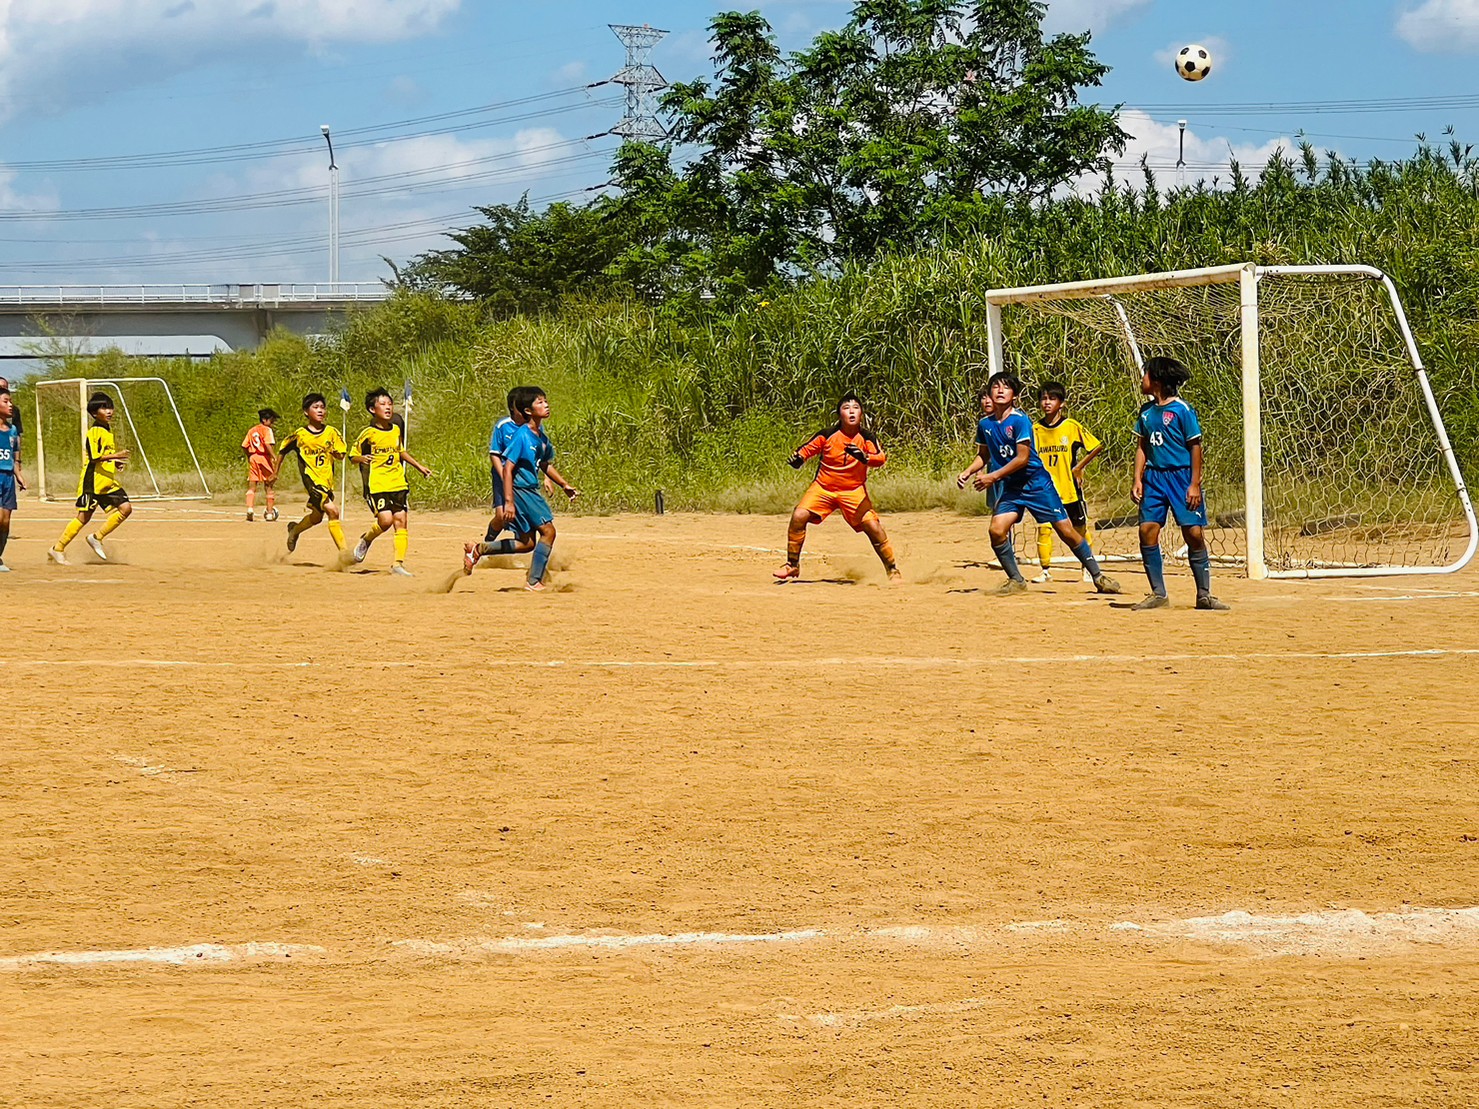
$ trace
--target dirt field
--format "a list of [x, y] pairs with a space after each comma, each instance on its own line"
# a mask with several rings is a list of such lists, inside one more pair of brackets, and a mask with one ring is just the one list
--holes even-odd
[[910, 581], [889, 589], [864, 542], [836, 521], [814, 531], [806, 583], [769, 585], [784, 522], [767, 517], [562, 518], [556, 592], [527, 596], [515, 569], [483, 569], [440, 593], [480, 517], [415, 516], [408, 582], [388, 577], [388, 536], [360, 573], [328, 572], [332, 546], [321, 528], [285, 557], [281, 525], [244, 524], [231, 506], [141, 507], [99, 565], [78, 541], [68, 569], [43, 564], [64, 511], [24, 502], [6, 559], [8, 737], [0, 747], [0, 1104], [31, 1107], [689, 1105], [1463, 1106], [1479, 1100], [1479, 576], [1308, 584], [1217, 581], [1231, 614], [1191, 612], [1191, 579], [1172, 577], [1172, 611], [1130, 614], [1143, 581], [1123, 568], [1124, 603], [1068, 582], [992, 599], [983, 521], [930, 514], [889, 518]]

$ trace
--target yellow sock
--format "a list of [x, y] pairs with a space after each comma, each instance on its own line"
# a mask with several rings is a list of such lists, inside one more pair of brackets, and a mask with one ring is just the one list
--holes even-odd
[[1040, 567], [1046, 571], [1050, 566], [1053, 550], [1054, 529], [1049, 525], [1039, 525], [1037, 539], [1037, 547]]
[[367, 544], [371, 543], [384, 532], [377, 522], [372, 524], [368, 530], [363, 534], [362, 538]]
[[108, 535], [123, 523], [124, 519], [123, 515], [115, 512], [108, 515], [103, 525], [96, 534], [99, 539], [106, 537]]
[[330, 534], [338, 549], [342, 551], [346, 546], [343, 530], [340, 521], [336, 520], [330, 520], [327, 526]]
[[1094, 534], [1093, 524], [1087, 518], [1083, 531], [1085, 541], [1092, 546]]
[[60, 551], [64, 550], [76, 537], [85, 526], [81, 520], [73, 518], [66, 526], [54, 549]]
[[408, 550], [409, 540], [408, 528], [397, 528], [394, 533], [394, 544], [395, 562], [400, 563], [404, 561]]

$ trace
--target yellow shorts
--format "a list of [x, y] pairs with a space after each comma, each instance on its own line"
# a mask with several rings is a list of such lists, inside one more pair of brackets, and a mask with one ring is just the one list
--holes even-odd
[[825, 490], [819, 483], [814, 482], [803, 495], [798, 506], [812, 514], [819, 523], [835, 511], [840, 511], [846, 521], [855, 531], [859, 531], [868, 520], [879, 518], [864, 487], [842, 491]]

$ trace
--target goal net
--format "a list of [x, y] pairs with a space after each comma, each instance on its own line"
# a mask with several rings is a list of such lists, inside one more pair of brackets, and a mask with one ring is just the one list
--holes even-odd
[[[1154, 354], [1176, 357], [1194, 374], [1182, 393], [1199, 413], [1205, 451], [1204, 493], [1210, 522], [1208, 540], [1215, 561], [1245, 566], [1252, 578], [1450, 572], [1472, 559], [1479, 536], [1470, 499], [1395, 287], [1381, 271], [1362, 266], [1264, 267], [1236, 266], [988, 292], [992, 371], [1008, 366], [1024, 381], [1062, 380], [1071, 406], [1105, 441], [1105, 454], [1089, 468], [1085, 493], [1097, 547], [1111, 556], [1138, 558], [1136, 511], [1130, 497], [1141, 364]], [[1170, 519], [1161, 539], [1169, 557], [1185, 556], [1179, 530]]]
[[116, 406], [111, 427], [119, 447], [132, 453], [119, 479], [134, 500], [193, 500], [210, 498], [209, 487], [167, 382], [159, 378], [45, 379], [34, 383], [36, 410], [36, 470], [39, 496], [48, 501], [73, 501], [83, 465], [85, 436], [91, 421], [86, 409], [88, 396], [100, 391], [109, 394]]

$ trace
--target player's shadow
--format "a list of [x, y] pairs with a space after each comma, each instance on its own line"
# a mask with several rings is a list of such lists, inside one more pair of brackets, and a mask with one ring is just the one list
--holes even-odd
[[965, 569], [983, 569], [997, 571], [1001, 569], [1000, 565], [994, 561], [984, 561], [967, 560], [953, 564], [956, 568]]
[[776, 581], [774, 585], [781, 586], [827, 585], [852, 586], [859, 584], [855, 580], [848, 578], [792, 578], [784, 580]]

